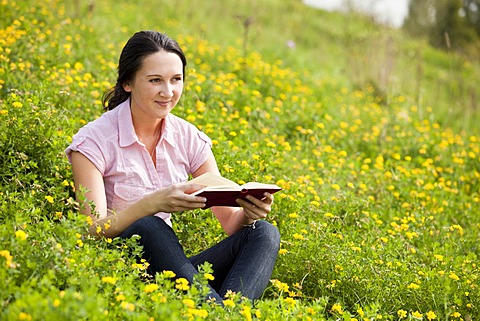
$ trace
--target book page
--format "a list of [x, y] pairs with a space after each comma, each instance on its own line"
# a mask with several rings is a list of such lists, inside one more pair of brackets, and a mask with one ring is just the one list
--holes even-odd
[[214, 174], [210, 172], [207, 172], [189, 181], [189, 183], [194, 183], [203, 185], [208, 186], [229, 186], [238, 187], [239, 185], [232, 181], [219, 175]]
[[268, 184], [256, 182], [249, 182], [247, 183], [242, 185], [241, 187], [245, 189], [281, 189], [275, 184]]

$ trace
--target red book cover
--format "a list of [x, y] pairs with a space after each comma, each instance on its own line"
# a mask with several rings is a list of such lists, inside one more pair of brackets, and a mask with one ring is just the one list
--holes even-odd
[[234, 182], [220, 176], [210, 173], [206, 173], [190, 181], [200, 184], [208, 186], [192, 194], [195, 195], [204, 197], [207, 199], [205, 209], [215, 206], [223, 206], [240, 207], [236, 202], [236, 199], [245, 199], [246, 195], [250, 195], [256, 198], [260, 199], [264, 198], [264, 193], [267, 192], [271, 194], [275, 193], [281, 190], [281, 188], [274, 184], [267, 184], [254, 182], [250, 182], [242, 185], [239, 185]]

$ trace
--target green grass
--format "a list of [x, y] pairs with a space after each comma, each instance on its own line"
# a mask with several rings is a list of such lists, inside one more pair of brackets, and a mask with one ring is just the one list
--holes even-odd
[[[78, 8], [63, 1], [0, 2], [0, 181], [0, 279], [5, 280], [0, 290], [1, 320], [52, 319], [153, 319], [305, 320], [418, 319], [421, 313], [424, 320], [470, 320], [479, 315], [478, 216], [480, 165], [480, 143], [477, 106], [479, 65], [454, 54], [439, 52], [418, 41], [406, 38], [400, 31], [374, 26], [368, 19], [328, 13], [305, 7], [298, 1], [225, 1], [220, 4], [209, 1], [185, 1], [95, 2], [92, 12], [83, 1]], [[223, 175], [238, 182], [257, 180], [282, 185], [269, 220], [279, 227], [282, 237], [281, 251], [266, 295], [253, 306], [233, 300], [226, 310], [201, 302], [205, 281], [202, 276], [187, 292], [178, 290], [166, 274], [149, 280], [135, 258], [140, 249], [131, 242], [105, 239], [99, 242], [84, 236], [89, 223], [78, 212], [70, 169], [63, 152], [76, 130], [102, 113], [99, 99], [115, 79], [116, 62], [123, 43], [138, 29], [155, 29], [166, 32], [182, 44], [189, 60], [185, 95], [174, 112], [194, 123], [214, 140], [214, 152]], [[195, 253], [225, 237], [212, 213], [200, 210], [174, 216], [174, 226], [188, 254]], [[243, 22], [253, 16], [247, 35]], [[289, 40], [296, 42], [294, 50], [285, 44]]]

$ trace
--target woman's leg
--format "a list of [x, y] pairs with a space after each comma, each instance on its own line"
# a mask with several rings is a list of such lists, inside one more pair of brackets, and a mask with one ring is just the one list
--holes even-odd
[[[153, 275], [158, 272], [160, 273], [166, 270], [173, 271], [177, 278], [186, 278], [191, 284], [193, 281], [193, 276], [198, 272], [186, 256], [182, 247], [176, 235], [170, 226], [165, 223], [163, 219], [155, 216], [148, 216], [138, 220], [127, 228], [120, 236], [122, 238], [129, 238], [136, 234], [140, 236], [139, 242], [143, 247], [143, 258], [149, 262], [149, 272]], [[214, 298], [216, 301], [221, 302], [221, 298], [212, 288], [209, 298]]]
[[213, 265], [214, 275], [215, 279], [210, 284], [223, 299], [228, 290], [235, 292], [239, 292], [244, 296], [253, 300], [258, 299], [263, 293], [270, 279], [277, 256], [280, 243], [280, 236], [277, 228], [271, 224], [265, 221], [257, 221], [254, 228], [251, 227], [242, 229], [210, 248], [190, 258], [190, 260], [195, 267], [207, 261]]

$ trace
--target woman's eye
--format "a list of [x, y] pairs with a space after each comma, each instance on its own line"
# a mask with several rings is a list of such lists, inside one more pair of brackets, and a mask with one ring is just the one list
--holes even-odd
[[150, 82], [154, 83], [161, 82], [161, 79], [157, 78], [153, 78], [155, 79], [151, 79]]
[[182, 81], [182, 77], [176, 77], [172, 79], [175, 83], [176, 82]]

